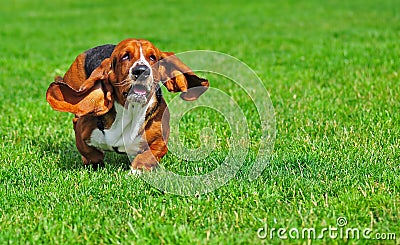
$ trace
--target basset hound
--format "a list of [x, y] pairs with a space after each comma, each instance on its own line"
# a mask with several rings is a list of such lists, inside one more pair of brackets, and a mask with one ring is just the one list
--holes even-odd
[[82, 156], [85, 165], [92, 165], [93, 169], [104, 166], [104, 151], [111, 151], [128, 155], [134, 157], [130, 167], [135, 171], [152, 170], [167, 152], [167, 142], [169, 135], [169, 112], [159, 86], [160, 82], [171, 92], [181, 92], [180, 97], [185, 100], [195, 100], [209, 88], [209, 81], [199, 77], [186, 65], [171, 52], [162, 52], [149, 41], [140, 39], [126, 39], [115, 45], [108, 44], [90, 49], [77, 56], [75, 60], [63, 77], [57, 76], [54, 82], [50, 84], [46, 94], [46, 99], [53, 109], [74, 114], [73, 123], [77, 148]]

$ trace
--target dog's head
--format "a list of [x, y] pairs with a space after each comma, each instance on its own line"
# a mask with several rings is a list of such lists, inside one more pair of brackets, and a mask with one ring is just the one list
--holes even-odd
[[109, 58], [104, 59], [100, 65], [91, 73], [90, 77], [80, 83], [80, 88], [74, 88], [68, 84], [77, 84], [76, 82], [64, 81], [60, 78], [51, 84], [47, 92], [47, 100], [54, 109], [58, 110], [71, 112], [78, 116], [87, 115], [104, 115], [112, 106], [114, 100], [123, 106], [127, 102], [141, 104], [146, 104], [154, 94], [158, 87], [157, 84], [161, 81], [170, 92], [182, 92], [181, 98], [185, 100], [194, 100], [207, 90], [209, 83], [206, 79], [201, 78], [197, 76], [180, 60], [172, 52], [162, 52], [147, 40], [127, 39], [117, 45]]
[[159, 59], [160, 61], [161, 53], [151, 42], [145, 40], [127, 39], [118, 44], [111, 55], [109, 59], [110, 64], [108, 74], [108, 81], [111, 83], [115, 90], [116, 99], [120, 104], [124, 104], [126, 101], [133, 103], [146, 104], [154, 93], [158, 82], [157, 77], [158, 72], [157, 70]]

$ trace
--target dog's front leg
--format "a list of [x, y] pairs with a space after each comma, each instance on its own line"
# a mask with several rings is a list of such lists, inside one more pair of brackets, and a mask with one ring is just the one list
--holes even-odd
[[159, 106], [159, 109], [156, 115], [147, 125], [143, 134], [143, 138], [147, 144], [143, 147], [143, 151], [135, 157], [131, 164], [132, 170], [146, 170], [150, 171], [155, 168], [160, 160], [168, 151], [167, 144], [169, 136], [170, 128], [169, 124], [170, 116], [169, 111], [163, 98]]
[[141, 153], [136, 156], [132, 162], [131, 167], [135, 170], [146, 170], [150, 171], [156, 167], [157, 167], [158, 163], [163, 156], [167, 153], [167, 147], [163, 139], [161, 138], [151, 143], [151, 144], [148, 149]]

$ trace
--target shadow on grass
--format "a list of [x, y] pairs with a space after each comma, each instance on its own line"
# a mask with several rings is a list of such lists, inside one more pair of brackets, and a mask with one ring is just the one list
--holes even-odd
[[[65, 138], [60, 141], [54, 142], [50, 142], [46, 144], [40, 144], [41, 151], [46, 153], [46, 154], [52, 161], [54, 167], [57, 167], [62, 170], [79, 170], [86, 169], [90, 170], [92, 168], [85, 167], [82, 160], [79, 152], [76, 147], [74, 139], [65, 139]], [[106, 152], [104, 160], [105, 168], [112, 169], [116, 169], [129, 170], [130, 163], [128, 157], [123, 154], [118, 154], [111, 152]]]

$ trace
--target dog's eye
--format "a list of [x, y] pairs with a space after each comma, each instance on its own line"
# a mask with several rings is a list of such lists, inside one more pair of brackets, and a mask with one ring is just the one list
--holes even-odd
[[149, 59], [152, 61], [156, 61], [156, 56], [154, 55], [150, 55]]
[[130, 58], [130, 57], [129, 53], [127, 53], [123, 56], [122, 56], [121, 60], [124, 61], [131, 59]]

